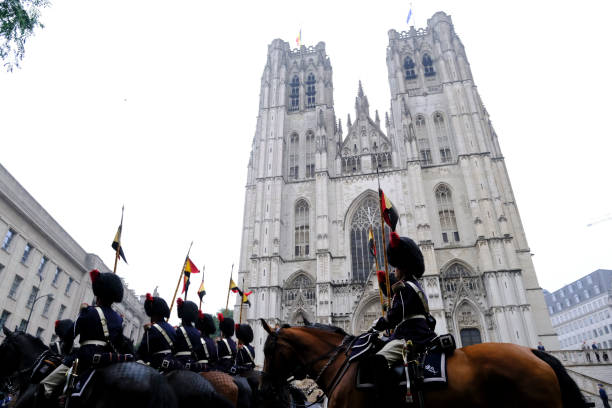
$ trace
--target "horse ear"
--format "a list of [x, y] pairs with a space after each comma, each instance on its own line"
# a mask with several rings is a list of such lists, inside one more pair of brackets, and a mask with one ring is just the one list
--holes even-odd
[[305, 318], [303, 319], [304, 325], [305, 326], [310, 326], [312, 325], [310, 321], [309, 321]]
[[273, 331], [269, 326], [265, 320], [266, 319], [261, 318], [260, 320], [264, 329], [268, 334], [272, 334], [273, 332]]
[[5, 324], [3, 327], [3, 331], [5, 335], [5, 336], [9, 337], [12, 333], [6, 326]]

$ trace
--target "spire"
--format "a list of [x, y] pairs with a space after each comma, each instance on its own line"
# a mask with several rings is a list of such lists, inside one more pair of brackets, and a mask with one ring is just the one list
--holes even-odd
[[342, 137], [343, 130], [342, 129], [341, 119], [338, 119], [338, 128], [337, 132], [340, 138]]
[[369, 105], [368, 100], [363, 91], [363, 88], [361, 82], [359, 80], [358, 95], [356, 98], [355, 107], [357, 118], [363, 117], [361, 116], [369, 117]]
[[378, 110], [376, 110], [375, 113], [375, 121], [378, 127], [380, 127], [380, 120]]
[[347, 123], [347, 128], [349, 132], [351, 127], [352, 126], [350, 114], [348, 114]]
[[388, 112], [385, 112], [385, 124], [387, 128], [390, 126], [390, 122]]

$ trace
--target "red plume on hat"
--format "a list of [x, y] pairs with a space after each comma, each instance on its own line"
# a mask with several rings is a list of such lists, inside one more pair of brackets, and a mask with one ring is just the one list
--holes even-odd
[[55, 328], [57, 328], [59, 324], [59, 322], [61, 321], [57, 320], [55, 322]]
[[204, 317], [204, 315], [201, 309], [198, 311], [198, 315], [199, 319], [203, 319]]
[[380, 270], [376, 273], [377, 275], [377, 279], [379, 283], [384, 283], [386, 280], [386, 275], [385, 271], [381, 270]]
[[89, 272], [92, 283], [96, 281], [98, 278], [100, 274], [99, 270], [95, 269]]
[[222, 313], [218, 313], [217, 315], [219, 322], [222, 322], [224, 319], [224, 317]]
[[149, 293], [147, 293], [146, 296], [146, 301], [153, 301], [153, 298], [151, 294]]
[[399, 236], [396, 231], [392, 231], [390, 235], [390, 246], [393, 248], [397, 248], [399, 245], [401, 241]]
[[177, 306], [180, 307], [182, 306], [184, 302], [182, 298], [178, 298], [177, 301]]

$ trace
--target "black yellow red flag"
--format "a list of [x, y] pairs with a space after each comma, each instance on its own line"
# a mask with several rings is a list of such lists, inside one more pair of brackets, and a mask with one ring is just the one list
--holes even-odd
[[201, 301], [206, 293], [204, 285], [204, 284], [203, 280], [199, 288], [197, 294]]
[[198, 273], [200, 272], [193, 262], [191, 261], [189, 257], [188, 257], [185, 262], [184, 268], [183, 273], [184, 271], [183, 281], [184, 285], [183, 286], [183, 291], [180, 293], [186, 293], [188, 290], [190, 283], [190, 277], [191, 273]]
[[117, 232], [112, 243], [112, 246], [113, 250], [117, 251], [118, 246], [119, 248], [119, 255], [123, 260], [123, 261], [127, 263], [127, 261], [124, 254], [123, 249], [120, 242], [121, 241], [122, 225], [122, 223], [118, 228]]
[[384, 221], [390, 227], [392, 231], [395, 231], [397, 224], [399, 220], [399, 215], [396, 209], [391, 202], [380, 188], [379, 190], [380, 205]]
[[242, 294], [242, 303], [251, 306], [251, 304], [248, 298], [248, 296], [252, 294], [252, 291], [248, 291], [250, 292], [241, 292]]
[[371, 257], [376, 257], [376, 246], [372, 228], [372, 226], [370, 226], [368, 236], [368, 245], [370, 253], [373, 256]]

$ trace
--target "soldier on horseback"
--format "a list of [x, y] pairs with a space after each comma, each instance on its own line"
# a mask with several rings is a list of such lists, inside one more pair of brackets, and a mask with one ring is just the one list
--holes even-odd
[[80, 367], [89, 367], [98, 363], [102, 356], [112, 354], [123, 340], [122, 331], [123, 318], [111, 308], [112, 303], [123, 301], [123, 284], [117, 275], [110, 273], [101, 273], [97, 270], [91, 270], [90, 275], [93, 293], [96, 297], [96, 306], [90, 306], [83, 303], [79, 316], [65, 338], [66, 348], [71, 348], [76, 336], [80, 336], [80, 348], [67, 356], [59, 367], [46, 377], [41, 383], [44, 388], [44, 398], [51, 398], [57, 387], [64, 383], [66, 379], [66, 374], [77, 357], [80, 362]]
[[255, 349], [249, 344], [253, 341], [254, 335], [251, 326], [247, 324], [236, 325], [236, 336], [239, 342], [237, 347], [238, 349], [236, 359], [236, 369], [238, 373], [242, 373], [253, 370], [255, 367]]
[[180, 326], [176, 330], [175, 356], [184, 366], [187, 370], [200, 371], [205, 364], [206, 358], [205, 352], [202, 344], [199, 330], [194, 326], [198, 316], [198, 307], [194, 302], [188, 301], [183, 301], [180, 297], [177, 301], [177, 313], [182, 322]]
[[172, 356], [174, 345], [176, 342], [176, 333], [174, 329], [165, 319], [170, 317], [170, 310], [165, 300], [160, 297], [154, 297], [147, 293], [144, 305], [145, 312], [151, 319], [151, 323], [145, 326], [145, 331], [141, 343], [137, 352], [138, 358], [153, 367], [164, 371], [172, 368], [173, 360]]
[[214, 340], [209, 337], [216, 332], [216, 327], [212, 315], [203, 313], [200, 309], [198, 319], [196, 322], [196, 328], [201, 332], [201, 342], [204, 349], [206, 360], [204, 371], [208, 371], [217, 364], [218, 358], [218, 354], [217, 347]]
[[219, 327], [222, 335], [221, 339], [217, 342], [218, 355], [219, 357], [218, 368], [221, 370], [229, 373], [234, 364], [237, 352], [237, 348], [236, 344], [232, 338], [234, 334], [235, 328], [233, 319], [228, 317], [224, 317], [222, 313], [218, 313]]
[[55, 323], [55, 333], [58, 337], [58, 340], [52, 343], [49, 347], [53, 353], [55, 353], [60, 356], [67, 355], [71, 350], [73, 344], [68, 344], [67, 339], [73, 329], [74, 322], [70, 319], [64, 319], [62, 320], [57, 320]]

